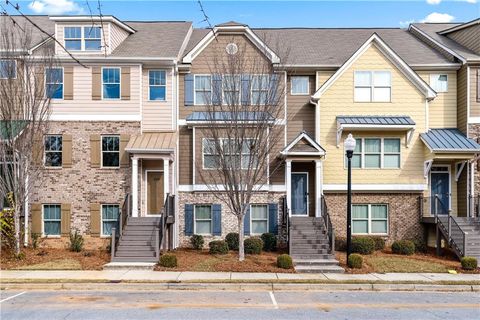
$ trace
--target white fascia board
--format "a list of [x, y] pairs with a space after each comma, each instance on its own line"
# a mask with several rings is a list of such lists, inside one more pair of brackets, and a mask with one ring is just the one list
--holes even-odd
[[117, 25], [123, 29], [131, 33], [135, 33], [136, 31], [132, 28], [126, 24], [117, 19], [116, 17], [112, 16], [89, 16], [82, 15], [80, 16], [50, 16], [49, 19], [56, 22], [93, 22], [108, 22], [113, 23]]
[[469, 117], [468, 119], [468, 123], [471, 124], [476, 124], [480, 123], [480, 117]]
[[125, 152], [126, 151], [130, 153], [168, 153], [172, 153], [176, 150], [172, 149], [147, 149], [125, 148]]
[[[410, 191], [419, 192], [424, 191], [428, 189], [428, 184], [352, 184], [352, 191], [374, 191], [378, 192], [391, 191]], [[323, 184], [323, 191], [347, 191], [347, 184]]]
[[79, 114], [51, 114], [48, 121], [129, 121], [134, 122], [141, 121], [141, 115], [137, 114]]
[[[286, 155], [325, 155], [325, 151], [317, 142], [310, 138], [310, 136], [304, 132], [301, 133], [281, 151], [281, 154]], [[319, 152], [289, 152], [289, 150], [297, 144], [301, 139], [305, 139]]]

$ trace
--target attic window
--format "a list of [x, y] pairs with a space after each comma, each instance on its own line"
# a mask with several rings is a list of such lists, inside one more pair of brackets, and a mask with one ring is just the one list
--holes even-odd
[[94, 26], [88, 26], [86, 27], [65, 27], [64, 30], [65, 47], [67, 50], [80, 51], [101, 51], [101, 28]]

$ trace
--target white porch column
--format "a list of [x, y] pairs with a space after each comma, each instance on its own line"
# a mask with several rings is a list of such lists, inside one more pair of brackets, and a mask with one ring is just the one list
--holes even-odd
[[132, 159], [132, 216], [134, 217], [138, 217], [138, 158], [134, 157]]
[[164, 182], [164, 200], [165, 202], [168, 193], [170, 193], [170, 181], [169, 168], [170, 162], [168, 158], [164, 158], [163, 161]]
[[286, 194], [287, 206], [289, 211], [289, 215], [291, 215], [291, 160], [286, 160], [285, 180], [286, 182]]
[[322, 161], [318, 159], [319, 160], [315, 160], [315, 200], [316, 198], [315, 205], [315, 217], [321, 217], [322, 213], [321, 207], [322, 209], [321, 203], [322, 199], [321, 199], [323, 191], [322, 181], [323, 169], [323, 165]]

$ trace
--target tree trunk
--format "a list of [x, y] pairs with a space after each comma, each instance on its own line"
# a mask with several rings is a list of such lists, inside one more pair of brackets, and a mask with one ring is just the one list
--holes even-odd
[[15, 205], [14, 219], [15, 237], [15, 254], [18, 255], [20, 254], [20, 250], [21, 246], [20, 245], [21, 241], [20, 222], [20, 214], [21, 210], [20, 205], [16, 204]]
[[244, 245], [244, 230], [243, 226], [244, 222], [244, 216], [243, 214], [239, 216], [238, 217], [238, 224], [239, 244], [239, 261], [243, 261], [245, 260]]

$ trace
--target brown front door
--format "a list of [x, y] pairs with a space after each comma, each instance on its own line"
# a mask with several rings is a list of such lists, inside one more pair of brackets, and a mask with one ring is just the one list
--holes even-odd
[[158, 172], [152, 171], [147, 173], [147, 214], [150, 215], [159, 214], [163, 206], [164, 202], [164, 179], [163, 172]]

